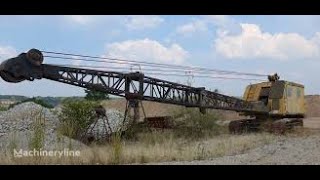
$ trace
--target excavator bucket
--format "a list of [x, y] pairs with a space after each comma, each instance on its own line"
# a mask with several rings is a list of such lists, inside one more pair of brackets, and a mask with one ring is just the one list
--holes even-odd
[[35, 49], [31, 49], [26, 53], [22, 53], [20, 54], [16, 57], [3, 61], [0, 66], [0, 75], [2, 79], [8, 82], [15, 83], [22, 82], [20, 81], [28, 80], [32, 81], [35, 79], [42, 79], [41, 66], [40, 66], [43, 62], [43, 56], [41, 52], [39, 50]]

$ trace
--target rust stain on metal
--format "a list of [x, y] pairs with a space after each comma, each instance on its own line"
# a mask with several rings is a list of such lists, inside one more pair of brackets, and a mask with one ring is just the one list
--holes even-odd
[[158, 116], [156, 117], [149, 117], [145, 118], [145, 122], [147, 123], [148, 127], [152, 128], [161, 129], [171, 129], [173, 127], [172, 124], [172, 117], [170, 116]]

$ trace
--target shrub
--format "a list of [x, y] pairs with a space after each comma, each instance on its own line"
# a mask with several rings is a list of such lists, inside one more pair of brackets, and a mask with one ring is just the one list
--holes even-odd
[[93, 122], [96, 116], [94, 109], [97, 105], [97, 103], [92, 101], [82, 100], [74, 100], [76, 101], [68, 100], [70, 101], [65, 101], [62, 106], [61, 112], [59, 115], [59, 119], [61, 123], [61, 128], [60, 126], [61, 133], [72, 138], [79, 138]]
[[179, 137], [199, 138], [203, 137], [206, 135], [211, 136], [209, 135], [213, 135], [220, 134], [221, 132], [224, 128], [215, 123], [218, 120], [219, 116], [215, 113], [211, 111], [207, 111], [207, 113], [206, 114], [202, 114], [198, 109], [190, 108], [182, 108], [173, 113], [174, 114], [173, 116], [175, 120], [175, 127], [174, 134]]
[[214, 111], [208, 110], [206, 114], [202, 114], [199, 109], [193, 108], [178, 108], [173, 110], [172, 115], [173, 125], [173, 129], [165, 129], [160, 131], [160, 133], [157, 133], [158, 130], [149, 127], [146, 122], [142, 123], [132, 124], [129, 129], [126, 130], [123, 137], [128, 140], [135, 141], [145, 140], [153, 144], [157, 142], [162, 142], [162, 139], [166, 139], [168, 136], [174, 138], [180, 138], [192, 140], [196, 140], [202, 138], [207, 138], [221, 134], [227, 132], [227, 128], [216, 123], [216, 121], [221, 117]]
[[5, 111], [9, 108], [3, 106], [0, 106], [0, 111]]

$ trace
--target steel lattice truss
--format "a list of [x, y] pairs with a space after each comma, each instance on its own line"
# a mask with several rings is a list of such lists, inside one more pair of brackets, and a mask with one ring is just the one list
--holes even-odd
[[85, 69], [77, 68], [65, 67], [43, 64], [43, 77], [52, 80], [72, 85], [96, 90], [130, 99], [136, 99], [166, 103], [186, 106], [189, 107], [210, 108], [217, 109], [232, 110], [246, 112], [252, 112], [257, 111], [251, 103], [244, 101], [240, 99], [205, 90], [204, 88], [197, 88], [184, 85], [146, 76], [141, 73], [125, 73]]

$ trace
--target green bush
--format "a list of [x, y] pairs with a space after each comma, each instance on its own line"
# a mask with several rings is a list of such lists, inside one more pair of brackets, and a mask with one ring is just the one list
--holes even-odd
[[223, 127], [219, 126], [216, 122], [219, 118], [219, 117], [216, 113], [209, 111], [208, 110], [206, 114], [202, 114], [199, 110], [200, 109], [190, 108], [181, 108], [173, 113], [174, 123], [175, 123], [174, 134], [179, 137], [196, 138], [201, 138], [205, 136], [210, 136], [220, 134], [224, 129]]
[[172, 110], [172, 121], [173, 127], [172, 129], [158, 130], [149, 127], [146, 122], [142, 123], [132, 124], [129, 129], [126, 130], [123, 137], [128, 140], [135, 141], [141, 141], [148, 142], [148, 144], [152, 144], [164, 141], [168, 138], [180, 138], [184, 139], [195, 140], [203, 138], [209, 138], [221, 134], [225, 133], [229, 130], [227, 128], [216, 123], [220, 116], [217, 112], [208, 109], [206, 114], [202, 114], [197, 108], [177, 108]]
[[98, 104], [96, 102], [84, 100], [68, 100], [70, 101], [65, 101], [62, 105], [62, 109], [60, 114], [59, 115], [59, 119], [61, 123], [61, 128], [60, 126], [61, 133], [68, 136], [72, 138], [79, 138], [85, 131], [93, 122], [96, 116], [94, 109]]
[[8, 108], [3, 106], [0, 106], [0, 111], [4, 111], [8, 110]]

